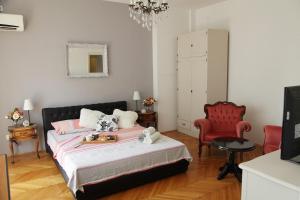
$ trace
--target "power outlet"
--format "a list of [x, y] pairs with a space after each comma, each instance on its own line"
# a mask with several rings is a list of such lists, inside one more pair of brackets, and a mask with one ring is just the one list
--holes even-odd
[[1, 14], [4, 10], [4, 9], [3, 5], [0, 5], [0, 12]]

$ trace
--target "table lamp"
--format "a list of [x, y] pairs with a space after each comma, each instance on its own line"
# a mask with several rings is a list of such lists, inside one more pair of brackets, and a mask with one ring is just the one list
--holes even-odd
[[136, 111], [138, 111], [138, 101], [141, 100], [140, 94], [139, 91], [134, 91], [133, 95], [133, 99], [136, 103]]
[[34, 108], [32, 103], [30, 99], [25, 99], [24, 102], [23, 110], [28, 112], [28, 116], [29, 123], [30, 125], [30, 112], [29, 111], [33, 110], [33, 108]]

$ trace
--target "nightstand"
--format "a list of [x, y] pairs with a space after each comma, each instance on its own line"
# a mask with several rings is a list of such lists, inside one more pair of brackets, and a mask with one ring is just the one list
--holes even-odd
[[148, 128], [146, 127], [152, 126], [156, 128], [157, 130], [157, 113], [155, 112], [148, 112], [144, 113], [138, 112], [138, 118], [137, 123], [141, 125], [142, 126]]
[[34, 124], [29, 125], [31, 126], [25, 127], [21, 125], [15, 126], [10, 126], [8, 127], [9, 135], [9, 146], [11, 151], [12, 157], [12, 163], [14, 163], [14, 148], [13, 144], [14, 142], [17, 146], [19, 141], [34, 140], [35, 140], [35, 146], [37, 157], [40, 158], [39, 153], [39, 137], [37, 131], [37, 126], [38, 125]]

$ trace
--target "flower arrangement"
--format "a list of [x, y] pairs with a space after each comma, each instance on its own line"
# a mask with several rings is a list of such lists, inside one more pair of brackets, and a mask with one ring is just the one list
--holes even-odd
[[12, 120], [15, 124], [16, 125], [20, 119], [23, 119], [23, 112], [19, 111], [21, 110], [17, 108], [15, 108], [12, 112], [8, 113], [9, 114], [4, 117], [7, 119], [8, 119]]
[[150, 96], [151, 97], [147, 97], [147, 98], [143, 100], [143, 104], [145, 107], [148, 113], [149, 112], [150, 112], [152, 107], [154, 104], [155, 103], [158, 101], [156, 100], [152, 97]]
[[151, 106], [156, 102], [157, 102], [154, 98], [150, 96], [151, 97], [147, 97], [144, 101], [143, 99], [143, 105], [146, 106]]

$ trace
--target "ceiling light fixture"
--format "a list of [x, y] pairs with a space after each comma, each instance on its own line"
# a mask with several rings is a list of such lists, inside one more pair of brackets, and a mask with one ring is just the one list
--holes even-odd
[[161, 18], [163, 13], [166, 13], [169, 7], [169, 5], [166, 1], [166, 0], [155, 0], [130, 0], [129, 8], [130, 16], [134, 20], [139, 24], [141, 23], [143, 27], [148, 29], [150, 31], [153, 23], [157, 23]]

